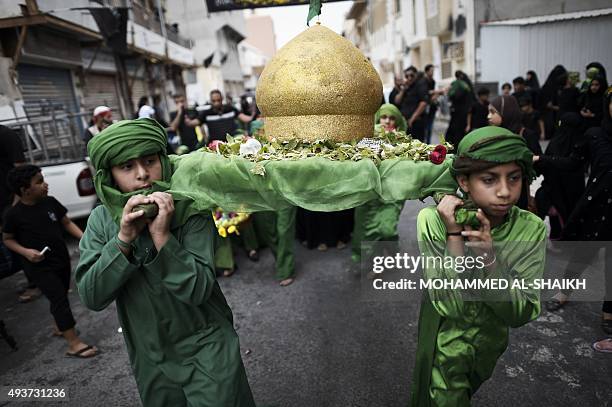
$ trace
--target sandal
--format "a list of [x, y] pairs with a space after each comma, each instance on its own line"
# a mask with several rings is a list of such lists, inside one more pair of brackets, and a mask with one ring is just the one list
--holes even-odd
[[89, 345], [84, 348], [79, 350], [79, 351], [73, 353], [69, 352], [66, 352], [66, 356], [70, 357], [86, 359], [89, 358], [96, 356], [98, 354], [97, 350], [92, 354], [88, 355], [84, 355], [84, 353], [90, 350], [94, 349], [94, 347], [90, 345]]
[[605, 342], [612, 343], [612, 338], [608, 338], [596, 342], [592, 344], [592, 348], [596, 351], [604, 353], [612, 353], [612, 346], [610, 349], [602, 348], [600, 344]]
[[601, 325], [601, 329], [607, 334], [612, 335], [612, 320], [610, 319], [603, 319], [602, 317]]
[[555, 298], [551, 298], [551, 299], [545, 302], [545, 306], [548, 311], [552, 312], [557, 311], [562, 308], [566, 305], [567, 301], [563, 302], [562, 302]]

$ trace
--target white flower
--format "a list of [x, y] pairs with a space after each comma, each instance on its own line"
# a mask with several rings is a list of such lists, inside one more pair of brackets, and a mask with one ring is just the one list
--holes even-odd
[[241, 156], [254, 155], [255, 155], [259, 152], [262, 147], [261, 143], [257, 140], [253, 138], [249, 138], [246, 142], [241, 144], [239, 152]]

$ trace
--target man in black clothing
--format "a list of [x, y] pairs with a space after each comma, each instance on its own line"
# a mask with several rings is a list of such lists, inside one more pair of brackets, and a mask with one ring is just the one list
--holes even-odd
[[477, 90], [477, 101], [474, 102], [470, 111], [467, 118], [467, 126], [465, 132], [466, 134], [473, 130], [484, 127], [489, 125], [487, 116], [489, 112], [489, 98], [490, 92], [488, 88], [482, 87]]
[[425, 142], [429, 144], [431, 141], [431, 136], [433, 128], [433, 125], [438, 106], [437, 99], [441, 92], [437, 92], [435, 89], [436, 82], [433, 77], [434, 73], [434, 67], [431, 63], [425, 66], [425, 74], [424, 78], [426, 82], [428, 90], [429, 102], [428, 106], [429, 106], [426, 117]]
[[394, 81], [394, 87], [391, 91], [389, 95], [389, 103], [393, 104], [397, 107], [399, 108], [399, 104], [395, 104], [395, 98], [400, 91], [401, 87], [403, 83], [403, 79], [402, 76], [395, 76]]
[[211, 108], [200, 113], [196, 119], [191, 119], [185, 118], [186, 125], [192, 127], [200, 126], [206, 124], [208, 128], [208, 136], [207, 143], [217, 140], [225, 142], [227, 134], [234, 135], [237, 129], [236, 119], [249, 124], [255, 116], [255, 112], [251, 112], [250, 116], [240, 112], [231, 105], [223, 105], [223, 94], [218, 90], [214, 90], [210, 92]]
[[181, 140], [181, 144], [188, 147], [190, 152], [198, 149], [198, 140], [195, 128], [186, 124], [185, 119], [194, 119], [197, 113], [188, 111], [186, 100], [184, 94], [174, 94], [174, 100], [177, 107], [177, 111], [171, 112], [170, 115], [170, 129], [178, 134]]
[[414, 138], [425, 141], [425, 128], [426, 118], [423, 116], [429, 100], [427, 85], [424, 80], [417, 80], [417, 70], [413, 65], [404, 71], [404, 82], [394, 101], [399, 107], [408, 124], [408, 131]]

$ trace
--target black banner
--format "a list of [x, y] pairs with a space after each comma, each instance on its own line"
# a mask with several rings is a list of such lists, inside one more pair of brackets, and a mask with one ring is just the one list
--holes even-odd
[[[309, 4], [311, 0], [206, 0], [208, 11], [210, 13], [215, 12], [235, 10], [246, 9], [250, 9], [270, 7], [301, 5]], [[323, 0], [323, 3], [342, 1], [348, 1], [346, 0]]]

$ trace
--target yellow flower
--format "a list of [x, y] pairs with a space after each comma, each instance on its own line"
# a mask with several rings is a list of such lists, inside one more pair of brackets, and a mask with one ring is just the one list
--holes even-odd
[[224, 227], [220, 227], [218, 230], [219, 235], [223, 237], [223, 238], [227, 237], [227, 233], [225, 228]]
[[236, 227], [237, 226], [232, 225], [228, 228], [227, 232], [231, 234], [231, 233], [235, 233], [235, 234], [239, 235], [238, 230]]

